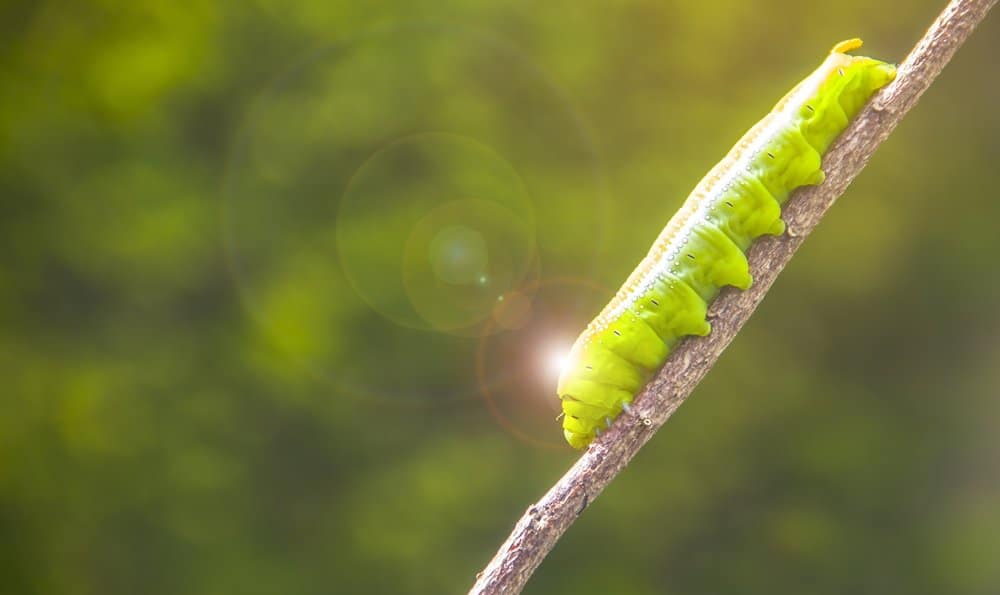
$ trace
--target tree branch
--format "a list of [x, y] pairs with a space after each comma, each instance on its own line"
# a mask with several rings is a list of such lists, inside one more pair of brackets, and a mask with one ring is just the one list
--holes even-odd
[[820, 186], [804, 187], [795, 192], [783, 212], [789, 232], [779, 238], [765, 237], [754, 243], [748, 255], [755, 284], [747, 291], [725, 288], [710, 308], [713, 330], [708, 336], [687, 339], [673, 352], [662, 369], [635, 400], [630, 414], [621, 414], [609, 431], [599, 437], [543, 498], [529, 508], [484, 571], [480, 573], [469, 595], [518, 594], [560, 537], [683, 402], [710, 369], [765, 296], [772, 283], [830, 207], [865, 166], [877, 147], [887, 138], [998, 0], [952, 0], [899, 68], [896, 80], [880, 91], [848, 127], [822, 160], [827, 179]]

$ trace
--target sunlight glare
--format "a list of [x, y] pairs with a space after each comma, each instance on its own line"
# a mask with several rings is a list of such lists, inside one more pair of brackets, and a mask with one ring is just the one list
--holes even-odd
[[569, 363], [570, 348], [564, 345], [556, 347], [549, 348], [547, 359], [547, 368], [550, 376], [557, 378], [561, 375]]

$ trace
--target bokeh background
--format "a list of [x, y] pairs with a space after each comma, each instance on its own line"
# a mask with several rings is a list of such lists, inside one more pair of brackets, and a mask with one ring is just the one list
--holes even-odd
[[[0, 591], [13, 594], [428, 594], [464, 592], [519, 516], [578, 456], [560, 441], [553, 361], [612, 294], [701, 175], [840, 39], [861, 35], [871, 56], [900, 61], [945, 3], [941, 0], [890, 2], [554, 2], [380, 1], [126, 2], [4, 2], [0, 22]], [[796, 257], [755, 316], [693, 397], [566, 535], [529, 584], [526, 593], [830, 593], [980, 594], [1000, 592], [1000, 269], [1000, 75], [1000, 17], [993, 15], [968, 43]]]

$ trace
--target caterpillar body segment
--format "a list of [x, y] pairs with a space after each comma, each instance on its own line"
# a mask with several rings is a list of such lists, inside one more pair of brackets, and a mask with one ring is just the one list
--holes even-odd
[[755, 239], [765, 234], [778, 235], [785, 231], [780, 208], [796, 187], [822, 183], [821, 156], [873, 94], [895, 78], [896, 68], [886, 62], [845, 53], [862, 46], [859, 39], [838, 43], [820, 66], [779, 101], [772, 111], [739, 140], [732, 150], [699, 183], [661, 233], [647, 255], [610, 302], [588, 326], [574, 344], [556, 389], [565, 413], [563, 425], [565, 439], [575, 448], [585, 448], [610, 419], [618, 416], [662, 364], [678, 341], [686, 335], [706, 335], [712, 330], [706, 318], [707, 308], [724, 284], [746, 289], [752, 282], [745, 253]]

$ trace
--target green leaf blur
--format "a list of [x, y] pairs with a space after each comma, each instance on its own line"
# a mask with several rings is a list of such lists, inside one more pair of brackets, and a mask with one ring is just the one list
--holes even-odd
[[[863, 37], [866, 55], [900, 61], [943, 5], [943, 1], [813, 4], [787, 2], [355, 2], [335, 1], [139, 2], [5, 2], [0, 18], [0, 592], [23, 594], [430, 594], [464, 592], [519, 516], [578, 456], [562, 442], [552, 363], [620, 284], [701, 175], [841, 38]], [[806, 244], [755, 316], [690, 401], [565, 536], [525, 590], [534, 594], [844, 593], [971, 594], [1000, 592], [1000, 323], [999, 78], [1000, 23], [995, 16], [979, 30]]]

